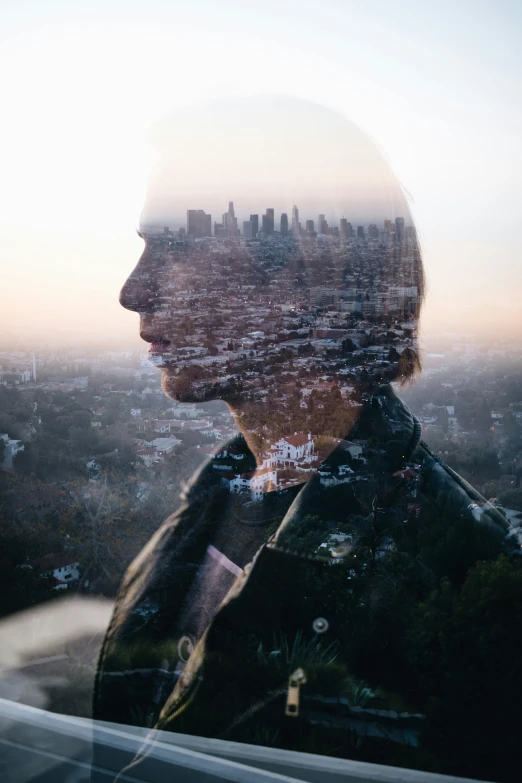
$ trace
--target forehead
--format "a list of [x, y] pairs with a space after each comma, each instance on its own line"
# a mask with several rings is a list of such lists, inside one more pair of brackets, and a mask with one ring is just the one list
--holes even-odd
[[345, 244], [329, 237], [291, 238], [252, 241], [204, 239], [197, 241], [178, 240], [166, 237], [146, 237], [146, 258], [154, 270], [166, 279], [174, 278], [190, 280], [194, 284], [198, 282], [229, 286], [239, 284], [260, 287], [275, 285], [289, 287], [340, 286], [354, 283], [385, 287], [401, 285], [411, 281], [416, 265], [413, 253], [409, 250], [381, 247], [369, 251], [352, 244]]
[[196, 272], [200, 270], [219, 272], [225, 270], [232, 275], [248, 274], [253, 271], [263, 272], [265, 276], [283, 276], [299, 272], [314, 275], [327, 275], [329, 271], [337, 269], [342, 270], [359, 265], [364, 260], [360, 254], [341, 244], [315, 238], [295, 240], [289, 237], [279, 242], [258, 240], [254, 242], [214, 240], [210, 238], [197, 241], [176, 240], [165, 237], [153, 238], [145, 236], [146, 244], [146, 256], [152, 262], [167, 269], [174, 268], [178, 271], [186, 270]]

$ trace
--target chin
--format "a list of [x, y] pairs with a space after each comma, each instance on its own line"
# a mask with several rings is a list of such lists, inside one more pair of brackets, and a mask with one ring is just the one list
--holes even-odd
[[162, 390], [167, 396], [175, 401], [183, 403], [199, 403], [217, 400], [230, 401], [241, 396], [241, 390], [240, 386], [229, 382], [223, 382], [219, 381], [211, 382], [189, 382], [181, 376], [172, 374], [167, 371], [162, 371]]

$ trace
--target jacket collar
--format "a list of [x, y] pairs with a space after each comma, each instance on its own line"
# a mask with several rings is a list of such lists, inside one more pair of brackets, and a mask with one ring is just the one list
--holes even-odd
[[[396, 470], [411, 458], [421, 439], [421, 426], [419, 422], [395, 393], [391, 385], [382, 385], [374, 394], [365, 396], [360, 417], [350, 432], [323, 463], [323, 467], [327, 470], [335, 463], [339, 450], [346, 448], [347, 444], [361, 445], [364, 451], [365, 447], [377, 446], [383, 451], [391, 472]], [[316, 473], [304, 486], [291, 505], [278, 530], [270, 540], [268, 546], [274, 549], [288, 551], [286, 542], [299, 540], [298, 530], [305, 518], [310, 515], [312, 509], [321, 504], [319, 499], [323, 490], [320, 473]], [[321, 560], [325, 559], [314, 552], [303, 550], [292, 545], [290, 549], [294, 554], [311, 559]], [[324, 523], [326, 536], [329, 523]]]

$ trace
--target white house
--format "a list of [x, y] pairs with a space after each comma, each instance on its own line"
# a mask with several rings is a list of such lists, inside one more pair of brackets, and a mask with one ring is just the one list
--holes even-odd
[[223, 477], [223, 482], [229, 486], [230, 492], [238, 493], [249, 490], [252, 500], [261, 500], [264, 492], [269, 484], [277, 488], [277, 469], [270, 468], [262, 468], [242, 474], [237, 474], [232, 477], [229, 475]]
[[169, 437], [167, 438], [156, 438], [151, 442], [151, 446], [156, 449], [157, 453], [162, 456], [167, 455], [173, 452], [176, 446], [180, 444], [182, 441], [175, 437]]
[[136, 449], [136, 456], [141, 459], [147, 468], [164, 461], [163, 460], [163, 457], [155, 448], [151, 447], [143, 447]]
[[314, 453], [314, 441], [312, 440], [311, 433], [294, 433], [294, 435], [283, 437], [272, 446], [274, 453], [273, 460], [276, 464], [290, 466], [297, 461], [302, 460], [310, 460]]
[[163, 433], [170, 432], [173, 425], [173, 421], [169, 419], [165, 420], [166, 419], [158, 419], [154, 421], [153, 427], [155, 432]]
[[13, 460], [17, 453], [24, 450], [24, 445], [22, 441], [9, 438], [8, 434], [1, 434], [0, 438], [4, 441], [5, 445], [2, 465], [1, 463], [1, 468], [5, 470], [13, 468]]
[[361, 445], [351, 441], [341, 440], [339, 446], [342, 450], [350, 454], [353, 459], [358, 459], [362, 458], [363, 454], [363, 449]]
[[352, 469], [347, 465], [339, 465], [337, 476], [332, 473], [330, 468], [326, 465], [319, 469], [320, 482], [322, 486], [336, 486], [342, 483], [350, 483], [358, 478]]
[[63, 555], [59, 556], [49, 555], [32, 562], [30, 566], [39, 568], [41, 577], [54, 578], [57, 583], [54, 587], [55, 590], [67, 589], [68, 584], [79, 580], [79, 562], [69, 555]]

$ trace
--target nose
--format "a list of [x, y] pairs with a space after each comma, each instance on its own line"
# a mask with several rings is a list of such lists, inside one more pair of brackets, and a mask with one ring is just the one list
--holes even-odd
[[150, 265], [148, 262], [146, 251], [144, 251], [138, 263], [135, 268], [131, 273], [121, 289], [119, 297], [120, 304], [126, 309], [140, 313], [145, 313], [151, 311], [157, 298], [157, 292], [154, 279]]

